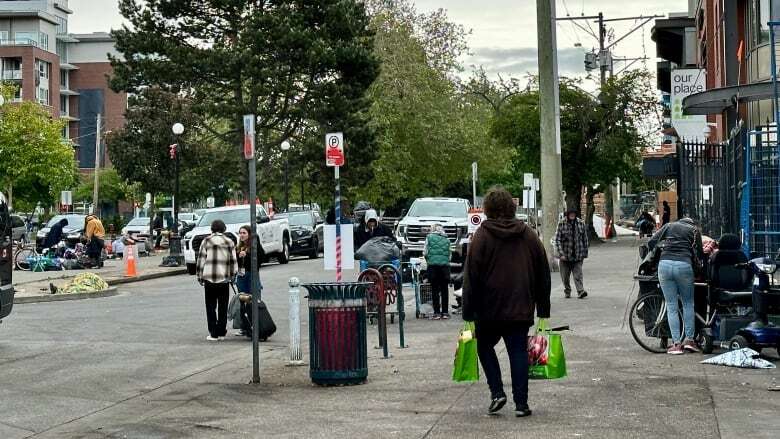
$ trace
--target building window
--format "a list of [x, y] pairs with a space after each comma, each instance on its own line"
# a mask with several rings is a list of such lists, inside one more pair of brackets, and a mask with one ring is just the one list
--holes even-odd
[[38, 87], [37, 89], [36, 96], [38, 102], [43, 105], [50, 106], [49, 91], [48, 89], [42, 87]]
[[60, 88], [65, 90], [69, 89], [69, 75], [67, 70], [60, 70]]
[[67, 116], [69, 113], [69, 107], [68, 96], [66, 95], [61, 95], [60, 98], [60, 114], [63, 116]]
[[63, 63], [67, 63], [68, 61], [68, 53], [67, 44], [61, 41], [57, 41], [56, 44], [56, 53], [60, 58], [60, 62]]
[[37, 69], [41, 80], [48, 80], [50, 77], [50, 63], [41, 60], [37, 60]]
[[37, 40], [39, 32], [15, 32], [15, 44], [20, 45], [36, 45], [37, 47], [38, 42]]
[[43, 49], [44, 50], [49, 50], [49, 38], [48, 34], [41, 32], [39, 32], [39, 40], [38, 38], [39, 43], [39, 47]]
[[0, 31], [0, 44], [4, 45], [9, 43], [8, 42], [9, 36], [9, 32], [7, 31]]
[[58, 16], [56, 17], [57, 25], [57, 33], [60, 34], [67, 34], [68, 30], [68, 23], [67, 19], [63, 17]]

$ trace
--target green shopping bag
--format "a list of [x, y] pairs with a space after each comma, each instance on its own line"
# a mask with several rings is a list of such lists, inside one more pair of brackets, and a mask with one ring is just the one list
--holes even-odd
[[460, 332], [458, 339], [458, 346], [456, 352], [452, 377], [453, 381], [458, 382], [470, 382], [479, 380], [479, 370], [477, 348], [477, 341], [475, 337], [475, 326], [473, 322], [465, 322], [464, 327]]
[[548, 329], [546, 319], [540, 319], [537, 328], [536, 334], [528, 337], [528, 345], [529, 379], [556, 379], [565, 377], [567, 375], [565, 358], [561, 334]]

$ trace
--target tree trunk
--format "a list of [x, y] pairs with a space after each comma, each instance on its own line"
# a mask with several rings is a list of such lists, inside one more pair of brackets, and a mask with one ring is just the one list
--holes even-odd
[[595, 205], [594, 201], [595, 193], [594, 189], [588, 187], [586, 195], [586, 212], [585, 217], [586, 223], [589, 233], [589, 237], [591, 241], [598, 240], [599, 238], [597, 233], [593, 224], [593, 216], [595, 213]]
[[13, 213], [13, 184], [10, 184], [7, 191], [8, 195], [7, 200], [8, 211]]

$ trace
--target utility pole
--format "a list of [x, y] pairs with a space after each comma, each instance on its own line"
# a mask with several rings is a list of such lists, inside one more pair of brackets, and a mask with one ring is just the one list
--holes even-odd
[[537, 0], [538, 58], [540, 93], [540, 128], [541, 150], [541, 185], [542, 193], [543, 227], [542, 240], [547, 250], [548, 259], [554, 254], [550, 240], [554, 235], [558, 224], [562, 189], [561, 151], [560, 138], [560, 115], [555, 15], [555, 0]]
[[94, 176], [93, 199], [93, 208], [92, 212], [94, 215], [98, 215], [99, 190], [99, 176], [101, 144], [101, 114], [98, 112], [96, 119], [96, 134], [95, 153]]

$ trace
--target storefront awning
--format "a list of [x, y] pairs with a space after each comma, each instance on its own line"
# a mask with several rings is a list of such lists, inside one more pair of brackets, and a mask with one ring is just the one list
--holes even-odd
[[[774, 96], [774, 87], [772, 82], [763, 82], [751, 84], [718, 88], [691, 95], [683, 99], [683, 113], [687, 115], [699, 115], [720, 114], [730, 107], [734, 107], [739, 103], [770, 99]], [[777, 88], [780, 89], [780, 83]]]

